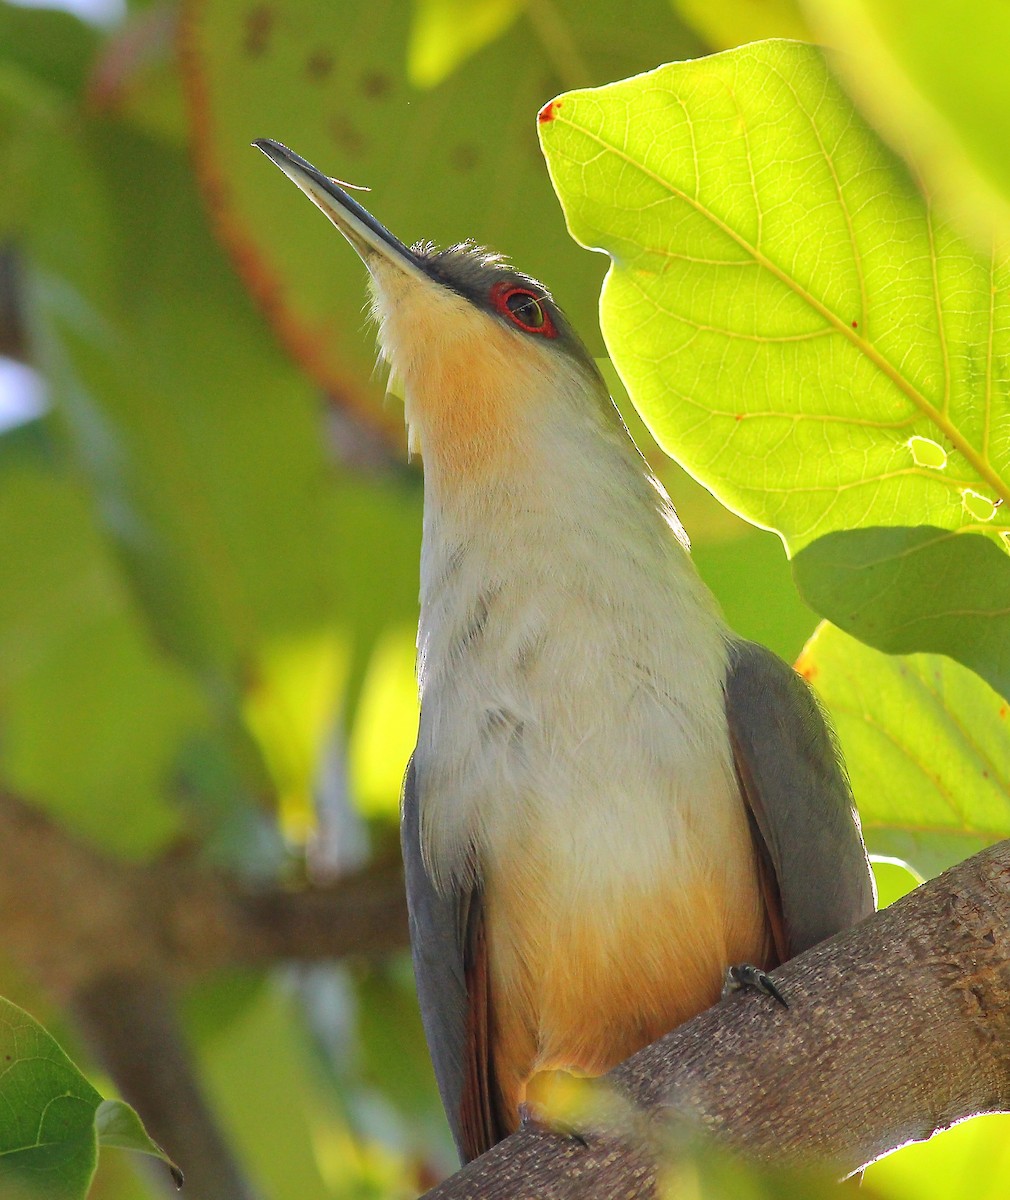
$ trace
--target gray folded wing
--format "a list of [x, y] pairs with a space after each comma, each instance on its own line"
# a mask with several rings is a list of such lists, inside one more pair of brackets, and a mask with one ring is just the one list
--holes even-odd
[[490, 1002], [487, 954], [480, 890], [455, 887], [443, 896], [436, 890], [422, 861], [417, 777], [412, 758], [405, 775], [401, 821], [401, 841], [408, 906], [411, 946], [420, 1010], [440, 1095], [461, 1161], [473, 1159], [506, 1134], [498, 1118], [490, 1052]]
[[731, 644], [725, 689], [727, 718], [741, 790], [750, 809], [777, 884], [785, 936], [784, 958], [793, 956], [875, 911], [874, 885], [849, 786], [832, 733], [814, 695], [801, 676], [766, 648], [737, 638]]

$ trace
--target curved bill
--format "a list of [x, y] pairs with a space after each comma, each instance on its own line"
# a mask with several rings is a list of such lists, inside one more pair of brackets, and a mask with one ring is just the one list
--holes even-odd
[[304, 159], [279, 142], [265, 138], [256, 140], [251, 144], [258, 148], [288, 176], [330, 220], [344, 236], [370, 269], [375, 258], [427, 277], [417, 255], [391, 233], [331, 178], [324, 175]]

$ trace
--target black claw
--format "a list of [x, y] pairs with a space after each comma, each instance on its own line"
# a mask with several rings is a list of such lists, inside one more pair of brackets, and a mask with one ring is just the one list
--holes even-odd
[[745, 963], [729, 967], [727, 971], [723, 989], [723, 997], [734, 991], [743, 990], [753, 990], [772, 997], [785, 1008], [789, 1009], [789, 1004], [770, 976], [763, 970], [753, 965]]

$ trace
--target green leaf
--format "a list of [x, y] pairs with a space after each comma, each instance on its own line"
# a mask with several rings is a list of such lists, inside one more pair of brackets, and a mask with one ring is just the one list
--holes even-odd
[[410, 626], [396, 630], [391, 628], [377, 644], [365, 678], [348, 749], [349, 769], [356, 806], [367, 817], [384, 816], [397, 819], [403, 775], [416, 740], [418, 717], [418, 694], [415, 674], [416, 638], [414, 627]]
[[522, 6], [515, 0], [414, 0], [414, 13], [408, 48], [407, 72], [410, 83], [420, 89], [433, 87], [445, 81], [463, 62], [504, 33], [521, 14]]
[[141, 1153], [158, 1159], [167, 1166], [177, 1188], [183, 1187], [184, 1177], [182, 1171], [150, 1137], [135, 1110], [129, 1105], [118, 1099], [101, 1101], [95, 1114], [95, 1126], [100, 1146], [107, 1146]]
[[900, 858], [924, 876], [930, 876], [1010, 834], [1010, 706], [972, 672], [945, 657], [921, 654], [906, 657], [886, 656], [824, 623], [808, 645], [796, 666], [815, 688], [834, 721], [846, 760], [870, 853]]
[[964, 9], [950, 0], [919, 0], [912, 20], [904, 0], [805, 0], [805, 9], [814, 28], [842, 52], [833, 62], [858, 103], [896, 148], [910, 160], [935, 191], [959, 209], [986, 246], [994, 231], [1004, 238], [1010, 230], [1010, 163], [1005, 150], [1010, 138], [1010, 80], [1006, 68], [1006, 48], [1010, 41], [1010, 10], [1002, 0], [973, 0], [967, 21]]
[[0, 5], [0, 64], [14, 63], [47, 87], [55, 89], [68, 98], [78, 97], [85, 85], [99, 45], [99, 35], [94, 27], [68, 12], [52, 8], [5, 4]]
[[839, 628], [888, 653], [926, 651], [948, 655], [971, 668], [1010, 701], [1010, 555], [989, 540], [972, 533], [960, 535], [929, 527], [848, 530], [827, 535], [806, 546], [793, 561], [794, 576], [804, 598]]
[[[518, 265], [550, 282], [566, 282], [560, 300], [587, 335], [594, 331], [602, 263], [580, 253], [567, 236], [537, 150], [533, 116], [559, 87], [591, 83], [652, 66], [657, 45], [670, 55], [696, 52], [697, 44], [662, 0], [643, 0], [630, 22], [621, 7], [602, 0], [521, 6], [520, 16], [503, 35], [461, 63], [439, 86], [418, 90], [404, 75], [412, 29], [410, 5], [379, 0], [360, 10], [299, 0], [280, 6], [238, 6], [225, 0], [188, 0], [184, 10], [184, 61], [198, 164], [209, 206], [241, 272], [293, 353], [342, 402], [381, 420], [372, 382], [373, 345], [359, 318], [365, 299], [365, 271], [334, 231], [248, 143], [260, 136], [279, 138], [327, 172], [373, 188], [368, 203], [393, 232], [408, 242], [429, 238], [444, 245], [470, 237], [513, 256]], [[401, 440], [400, 413], [394, 409], [384, 419]]]
[[857, 116], [815, 48], [792, 42], [764, 42], [697, 61], [679, 63], [598, 90], [574, 92], [556, 101], [540, 126], [542, 145], [572, 232], [584, 245], [604, 248], [613, 259], [601, 302], [603, 331], [615, 363], [659, 442], [723, 500], [754, 522], [779, 531], [793, 551], [835, 528], [918, 523], [991, 532], [1008, 528], [1010, 491], [1010, 443], [997, 433], [1010, 416], [1010, 377], [1004, 365], [1010, 345], [1010, 263], [979, 256], [923, 201], [898, 161]]
[[49, 1200], [81, 1200], [86, 1194], [97, 1163], [97, 1146], [94, 1117], [102, 1098], [43, 1027], [17, 1006], [0, 998], [0, 1193]]
[[877, 904], [878, 910], [888, 906], [910, 892], [924, 880], [906, 863], [899, 859], [891, 857], [875, 856], [871, 861], [877, 892]]
[[1010, 1114], [979, 1115], [931, 1137], [926, 1141], [913, 1143], [871, 1164], [864, 1174], [864, 1186], [869, 1196], [898, 1200], [1005, 1200], [1010, 1172]]
[[15, 1005], [0, 997], [0, 1194], [13, 1200], [84, 1200], [96, 1170], [99, 1144], [137, 1151], [156, 1157], [167, 1165], [178, 1187], [182, 1185], [182, 1174], [151, 1139], [134, 1110], [120, 1100], [104, 1100], [41, 1024]]
[[[285, 996], [278, 981], [268, 980], [252, 992], [243, 989], [242, 973], [220, 976], [190, 993], [187, 1002], [187, 1024], [200, 1064], [202, 1080], [209, 1099], [230, 1133], [231, 1142], [247, 1171], [264, 1195], [297, 1197], [301, 1200], [332, 1200], [333, 1194], [353, 1194], [346, 1184], [359, 1162], [343, 1128], [334, 1127], [321, 1094], [321, 1077], [313, 1061], [290, 995]], [[327, 1186], [322, 1169], [345, 1185], [340, 1189]], [[243, 991], [237, 1008], [230, 993], [236, 982]], [[209, 1023], [203, 1019], [207, 1008], [220, 1011]], [[231, 1004], [231, 1012], [226, 1015], [219, 1010]]]

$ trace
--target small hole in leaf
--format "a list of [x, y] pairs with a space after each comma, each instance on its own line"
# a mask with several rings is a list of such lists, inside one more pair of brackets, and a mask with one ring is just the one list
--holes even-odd
[[995, 503], [989, 498], [971, 489], [965, 489], [962, 493], [962, 503], [966, 512], [979, 521], [988, 521], [994, 516], [996, 509]]
[[916, 465], [937, 469], [944, 469], [947, 464], [947, 452], [940, 444], [928, 438], [916, 435], [910, 438], [906, 444], [911, 451]]

